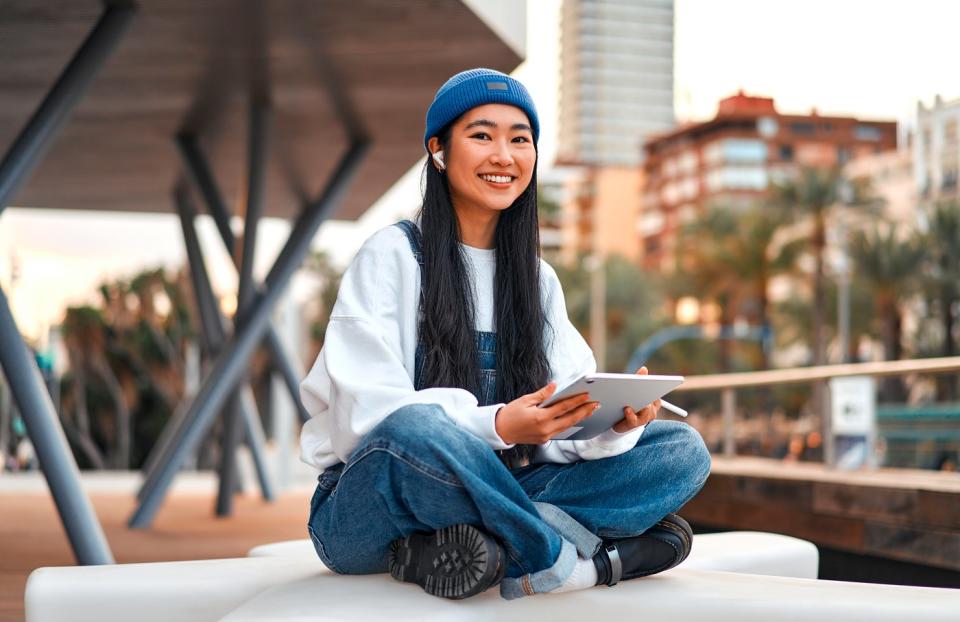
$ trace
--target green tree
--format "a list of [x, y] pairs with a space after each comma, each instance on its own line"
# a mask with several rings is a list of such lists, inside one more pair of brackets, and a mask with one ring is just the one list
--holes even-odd
[[[702, 217], [686, 226], [681, 233], [678, 245], [678, 262], [684, 265], [688, 283], [694, 285], [689, 294], [718, 301], [721, 307], [721, 323], [730, 325], [738, 315], [760, 326], [770, 326], [771, 305], [769, 295], [771, 280], [777, 276], [792, 272], [803, 247], [803, 240], [782, 240], [778, 234], [783, 226], [783, 219], [768, 209], [756, 206], [744, 211], [723, 206], [709, 208]], [[757, 349], [759, 356], [754, 367], [768, 368], [770, 363], [763, 349]], [[722, 368], [729, 369], [729, 354], [722, 353], [730, 347], [721, 345]]]
[[[603, 267], [606, 279], [606, 361], [608, 369], [625, 369], [630, 357], [636, 348], [648, 337], [666, 324], [662, 295], [655, 279], [622, 256], [614, 255], [607, 258]], [[558, 264], [554, 266], [563, 288], [568, 314], [573, 324], [586, 338], [589, 334], [590, 312], [590, 272], [586, 266], [587, 255], [582, 255], [571, 265]]]
[[[902, 329], [904, 300], [917, 291], [917, 276], [921, 271], [924, 255], [924, 250], [921, 240], [915, 236], [905, 240], [901, 238], [893, 227], [881, 228], [875, 225], [869, 232], [857, 232], [851, 240], [850, 251], [857, 272], [868, 284], [872, 294], [876, 319], [878, 323], [886, 360], [897, 360], [903, 358], [903, 340]], [[901, 379], [887, 379], [884, 383], [886, 399], [902, 400], [906, 397]]]
[[[927, 227], [923, 234], [923, 244], [927, 251], [927, 290], [930, 307], [936, 310], [941, 326], [940, 330], [942, 342], [940, 354], [944, 356], [954, 356], [957, 352], [957, 339], [955, 335], [956, 316], [960, 309], [960, 201], [941, 201], [932, 206], [927, 215]], [[940, 399], [957, 399], [956, 377], [938, 376], [938, 391]]]
[[160, 269], [143, 271], [127, 279], [119, 279], [100, 285], [101, 305], [67, 308], [62, 325], [70, 370], [64, 377], [61, 416], [68, 437], [78, 453], [78, 461], [85, 467], [126, 469], [140, 466], [184, 392], [183, 359], [187, 343], [193, 339], [192, 313], [183, 274], [172, 277]]
[[818, 365], [825, 363], [826, 342], [825, 338], [826, 296], [825, 258], [827, 245], [826, 232], [831, 208], [840, 202], [843, 187], [849, 189], [849, 195], [844, 197], [845, 209], [856, 209], [860, 211], [874, 211], [880, 204], [872, 195], [867, 179], [843, 180], [838, 169], [822, 169], [803, 167], [797, 176], [782, 183], [772, 184], [770, 207], [778, 210], [787, 221], [804, 225], [808, 232], [800, 238], [806, 240], [808, 250], [813, 257], [812, 290], [813, 291], [811, 345], [813, 364]]

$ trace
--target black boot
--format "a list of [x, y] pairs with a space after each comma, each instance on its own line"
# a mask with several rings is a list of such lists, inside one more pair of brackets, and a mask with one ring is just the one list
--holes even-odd
[[670, 513], [642, 534], [628, 538], [605, 540], [601, 549], [592, 559], [599, 575], [597, 585], [604, 584], [612, 586], [621, 580], [626, 580], [651, 575], [672, 568], [680, 563], [688, 556], [692, 546], [693, 533], [688, 523], [678, 515]]
[[431, 533], [415, 533], [392, 542], [389, 550], [388, 565], [391, 575], [397, 580], [419, 584], [428, 594], [450, 599], [462, 599], [482, 592], [500, 582], [504, 575], [507, 563], [505, 552], [497, 540], [478, 528], [464, 523], [443, 528]]

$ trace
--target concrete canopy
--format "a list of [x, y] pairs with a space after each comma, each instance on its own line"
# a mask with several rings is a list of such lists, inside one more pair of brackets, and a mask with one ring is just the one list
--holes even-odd
[[[423, 117], [437, 87], [453, 73], [478, 65], [510, 72], [522, 58], [460, 0], [202, 0], [141, 0], [135, 22], [12, 204], [18, 207], [162, 212], [172, 210], [171, 192], [183, 169], [174, 140], [179, 132], [195, 133], [231, 209], [243, 211], [250, 94], [266, 93], [274, 113], [264, 215], [289, 218], [318, 193], [349, 142], [340, 110], [347, 112], [355, 129], [369, 137], [373, 145], [336, 219], [355, 219], [422, 155]], [[0, 145], [10, 145], [103, 10], [97, 0], [4, 0], [0, 5]]]

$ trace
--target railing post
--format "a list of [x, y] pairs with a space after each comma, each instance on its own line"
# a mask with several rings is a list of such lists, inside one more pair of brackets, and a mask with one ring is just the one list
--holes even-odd
[[819, 404], [822, 415], [822, 431], [823, 463], [829, 467], [836, 467], [836, 448], [833, 430], [831, 394], [830, 387], [826, 381], [821, 380], [815, 383], [817, 389], [814, 393], [815, 397], [819, 397]]
[[726, 388], [722, 390], [722, 409], [723, 431], [723, 455], [726, 457], [734, 457], [736, 453], [734, 430], [736, 402], [736, 396], [733, 388]]

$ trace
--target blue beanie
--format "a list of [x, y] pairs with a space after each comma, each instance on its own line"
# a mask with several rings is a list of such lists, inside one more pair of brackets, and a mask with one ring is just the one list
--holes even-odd
[[427, 112], [424, 145], [429, 150], [427, 146], [430, 138], [437, 135], [442, 129], [472, 108], [482, 105], [494, 103], [513, 105], [524, 111], [529, 119], [533, 134], [534, 144], [539, 140], [539, 120], [533, 100], [522, 83], [499, 71], [483, 68], [476, 68], [456, 74], [441, 86]]

